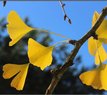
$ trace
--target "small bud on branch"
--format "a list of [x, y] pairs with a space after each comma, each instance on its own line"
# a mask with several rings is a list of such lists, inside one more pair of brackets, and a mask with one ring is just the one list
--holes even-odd
[[59, 1], [64, 14], [64, 21], [68, 19], [69, 24], [73, 23], [71, 21], [71, 19], [67, 16], [64, 6], [65, 8], [65, 4], [63, 3], [62, 2], [61, 0]]
[[5, 7], [7, 1], [5, 0], [3, 2], [3, 6]]

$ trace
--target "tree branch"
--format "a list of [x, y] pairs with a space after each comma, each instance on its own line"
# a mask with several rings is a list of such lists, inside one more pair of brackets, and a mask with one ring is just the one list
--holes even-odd
[[67, 16], [64, 6], [66, 5], [60, 0], [59, 1], [59, 2], [63, 11], [64, 15], [64, 20], [68, 19], [69, 24], [71, 24], [71, 19]]
[[73, 61], [78, 52], [80, 48], [84, 43], [84, 42], [88, 40], [88, 38], [89, 38], [94, 34], [92, 33], [96, 33], [95, 32], [101, 24], [107, 14], [107, 7], [105, 7], [102, 11], [101, 15], [100, 16], [94, 26], [89, 30], [87, 34], [86, 34], [79, 40], [75, 42], [75, 46], [73, 50], [72, 49], [71, 53], [66, 60], [65, 64], [58, 69], [53, 73], [53, 77], [51, 82], [49, 86], [46, 91], [45, 95], [49, 95], [53, 93], [54, 90], [61, 78], [64, 73], [68, 68], [68, 67], [73, 65]]

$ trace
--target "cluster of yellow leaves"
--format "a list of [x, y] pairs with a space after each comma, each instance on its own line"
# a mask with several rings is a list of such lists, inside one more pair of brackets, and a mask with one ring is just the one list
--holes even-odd
[[[29, 64], [33, 64], [33, 65], [41, 68], [41, 70], [44, 70], [47, 66], [51, 65], [52, 61], [52, 53], [54, 46], [52, 46], [46, 47], [40, 44], [31, 38], [28, 41], [28, 53], [29, 63], [20, 65], [14, 64], [9, 63], [4, 65], [3, 68], [3, 77], [6, 79], [8, 79], [14, 76], [14, 77], [10, 85], [18, 90], [23, 90], [23, 89], [25, 82], [29, 66]], [[85, 84], [88, 85], [92, 86], [93, 88], [101, 90], [102, 89], [107, 90], [107, 75], [106, 77], [107, 69], [107, 64], [103, 64], [107, 59], [107, 54], [103, 46], [103, 44], [107, 44], [107, 20], [105, 19], [95, 33], [96, 33], [97, 37], [96, 39], [94, 36], [89, 38], [88, 42], [88, 46], [89, 52], [91, 55], [95, 57], [95, 64], [99, 66], [95, 69], [82, 73], [80, 76], [81, 81]], [[30, 27], [25, 24], [15, 11], [11, 11], [8, 16], [8, 22], [7, 29], [9, 34], [12, 41], [9, 44], [9, 46], [12, 46], [18, 42], [24, 35], [33, 30], [35, 30], [35, 28]], [[92, 26], [95, 24], [100, 15], [96, 12], [95, 11], [92, 22]]]
[[[29, 63], [20, 65], [14, 64], [8, 63], [10, 64], [5, 64], [3, 67], [3, 77], [6, 79], [8, 79], [14, 76], [15, 76], [11, 83], [11, 86], [17, 89], [18, 90], [23, 90], [23, 89], [29, 66], [29, 64], [33, 64], [33, 65], [41, 68], [41, 70], [44, 70], [47, 66], [51, 65], [52, 61], [52, 53], [54, 46], [46, 47], [40, 44], [31, 38], [28, 41], [28, 53]], [[24, 35], [33, 30], [35, 29], [33, 28], [32, 28], [26, 25], [18, 15], [15, 11], [11, 11], [8, 16], [8, 22], [7, 29], [11, 39], [13, 40], [9, 43], [9, 46], [12, 46], [20, 40]]]
[[[99, 66], [95, 69], [82, 73], [80, 76], [81, 81], [85, 84], [91, 86], [96, 89], [103, 90], [101, 89], [107, 90], [107, 75], [106, 77], [107, 71], [107, 64], [103, 64], [103, 61], [104, 63], [107, 59], [107, 54], [103, 46], [103, 44], [107, 44], [107, 21], [105, 18], [104, 20], [100, 26], [95, 33], [96, 33], [97, 37], [98, 38], [90, 37], [88, 41], [88, 45], [89, 53], [93, 56], [95, 57], [95, 64]], [[92, 25], [93, 26], [96, 22], [100, 15], [100, 13], [99, 15], [96, 11], [93, 16]]]

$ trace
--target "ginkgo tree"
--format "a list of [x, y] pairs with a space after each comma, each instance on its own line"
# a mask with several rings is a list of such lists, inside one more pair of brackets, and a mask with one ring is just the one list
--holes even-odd
[[[38, 43], [38, 42], [31, 38], [29, 38], [28, 43], [28, 53], [29, 63], [19, 65], [15, 64], [8, 63], [3, 66], [3, 78], [8, 79], [16, 75], [13, 79], [10, 85], [18, 90], [23, 90], [29, 66], [31, 64], [38, 67], [42, 70], [51, 65], [52, 61], [52, 53], [57, 44], [64, 42], [67, 44], [71, 44], [75, 46], [74, 50], [71, 53], [68, 57], [64, 65], [63, 65], [59, 68], [53, 71], [54, 76], [47, 90], [46, 89], [46, 94], [51, 94], [54, 90], [57, 84], [60, 80], [65, 71], [67, 70], [69, 66], [73, 65], [73, 61], [83, 43], [88, 40], [88, 45], [89, 53], [93, 56], [95, 57], [95, 63], [97, 66], [98, 67], [94, 69], [83, 73], [79, 76], [80, 79], [84, 84], [89, 85], [96, 89], [102, 90], [107, 90], [107, 75], [106, 77], [107, 69], [107, 64], [104, 64], [104, 63], [107, 59], [107, 54], [103, 46], [103, 44], [107, 44], [107, 21], [106, 19], [104, 19], [107, 14], [107, 7], [105, 8], [104, 8], [100, 14], [96, 12], [95, 11], [93, 16], [92, 23], [92, 29], [84, 36], [79, 40], [78, 41], [69, 39], [59, 42], [51, 46], [47, 47], [44, 46]], [[13, 46], [15, 44], [28, 33], [32, 32], [32, 31], [37, 29], [35, 28], [30, 27], [23, 22], [23, 21], [15, 11], [11, 11], [8, 15], [7, 19], [8, 23], [7, 26], [7, 30], [11, 39], [11, 41], [9, 44], [9, 46]], [[53, 34], [55, 34], [54, 32]]]

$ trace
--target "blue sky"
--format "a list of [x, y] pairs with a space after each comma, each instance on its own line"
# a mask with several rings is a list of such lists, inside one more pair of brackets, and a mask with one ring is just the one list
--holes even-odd
[[[2, 2], [0, 2], [0, 18], [5, 17], [7, 17], [8, 14], [11, 10], [15, 10], [19, 14], [22, 19], [26, 17], [27, 16], [29, 17], [30, 21], [34, 26], [35, 27], [47, 30], [58, 33], [62, 34], [72, 39], [78, 40], [80, 38], [86, 33], [87, 33], [90, 28], [91, 28], [91, 24], [92, 18], [94, 11], [96, 11], [101, 12], [101, 11], [107, 4], [107, 2], [105, 1], [80, 1], [82, 2], [77, 1], [73, 2], [71, 1], [63, 2], [66, 4], [65, 9], [67, 13], [67, 15], [71, 18], [72, 22], [71, 26], [67, 21], [64, 21], [63, 18], [64, 14], [63, 13], [60, 5], [58, 1], [40, 1], [42, 2], [36, 1], [26, 1], [21, 2], [15, 1], [8, 1], [6, 7], [2, 7]], [[81, 47], [81, 48], [78, 54], [78, 55], [82, 55], [83, 65], [87, 67], [92, 65], [94, 61], [94, 57], [92, 56], [88, 53], [87, 42]], [[59, 41], [65, 40], [65, 39], [52, 35], [53, 40], [54, 38], [54, 43], [58, 42]], [[73, 47], [72, 48], [73, 50]]]

